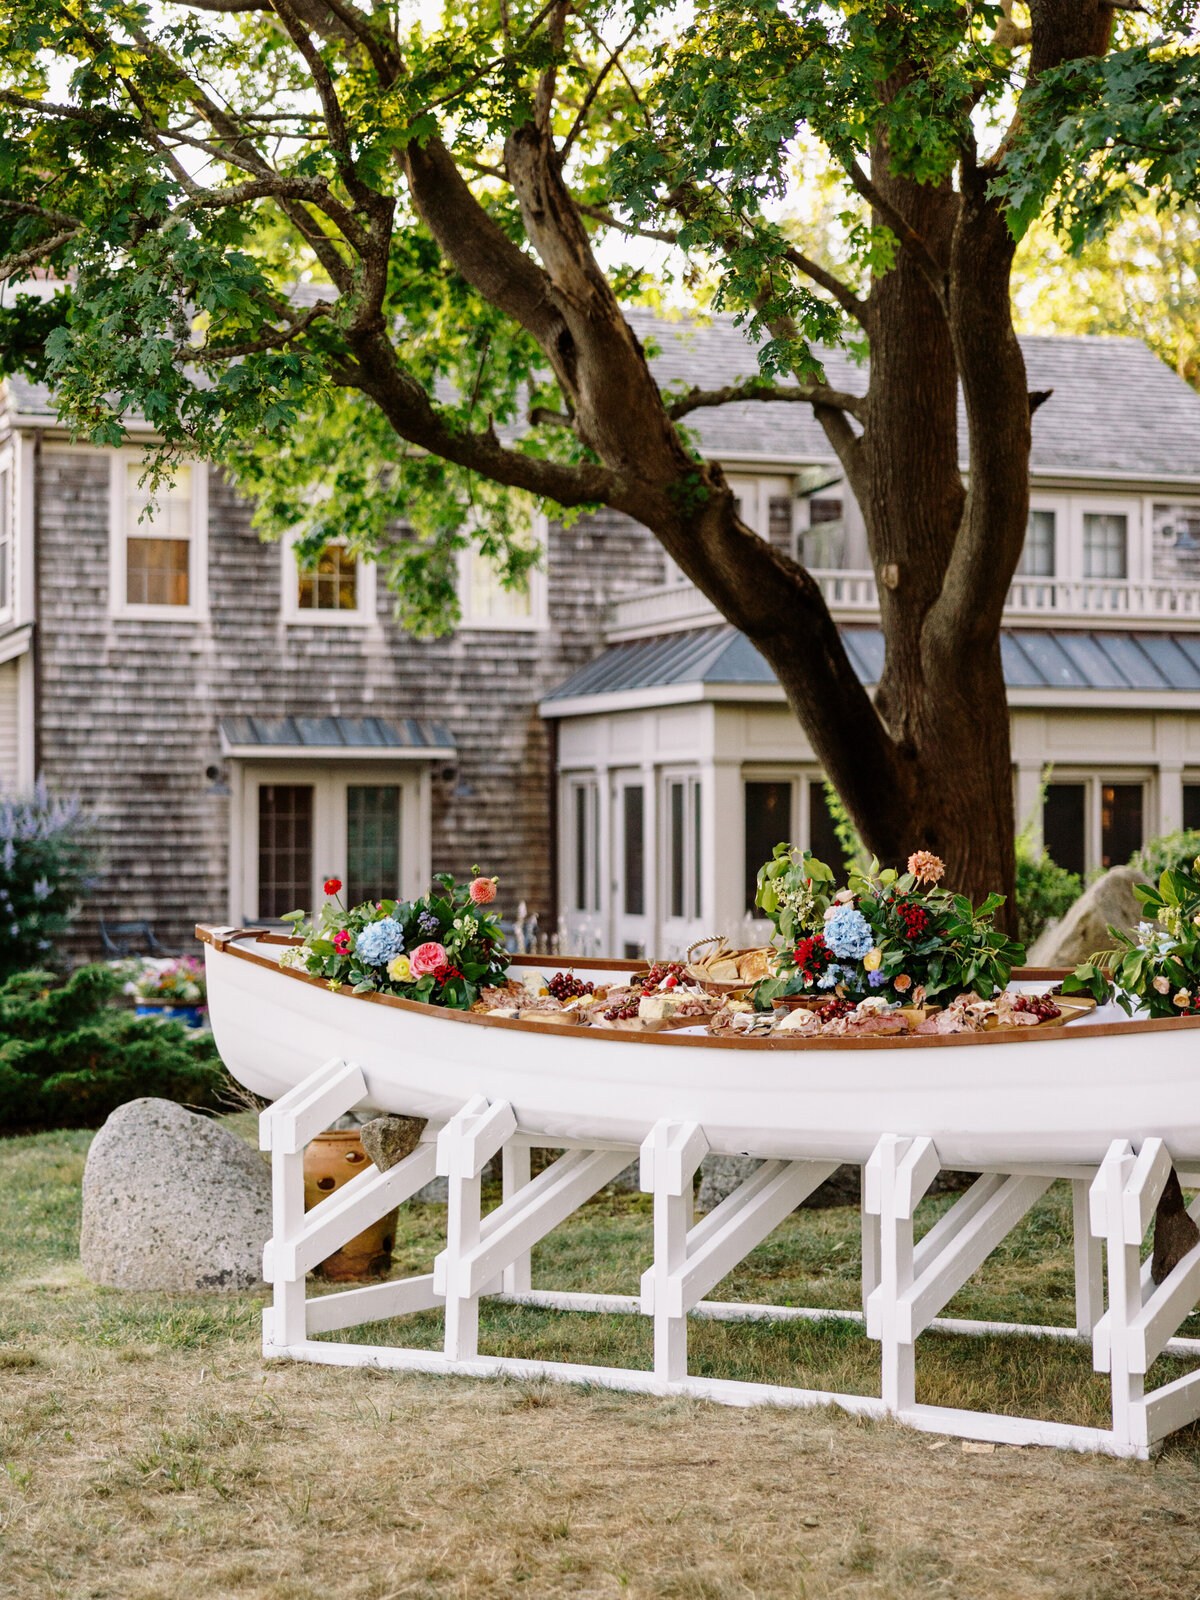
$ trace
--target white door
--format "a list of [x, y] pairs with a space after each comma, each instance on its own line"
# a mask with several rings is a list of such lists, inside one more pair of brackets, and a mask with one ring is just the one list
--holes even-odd
[[651, 853], [648, 848], [652, 797], [643, 771], [619, 771], [614, 774], [612, 795], [613, 813], [611, 836], [613, 840], [612, 905], [614, 936], [612, 955], [621, 958], [635, 958], [653, 955]]

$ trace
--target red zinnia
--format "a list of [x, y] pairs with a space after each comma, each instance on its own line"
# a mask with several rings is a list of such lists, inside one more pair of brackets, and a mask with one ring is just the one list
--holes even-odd
[[800, 939], [794, 950], [794, 960], [799, 971], [810, 979], [818, 976], [825, 971], [832, 959], [832, 953], [826, 945], [821, 934]]
[[341, 880], [335, 877], [331, 877], [324, 882], [323, 888], [326, 895], [335, 895], [341, 890], [342, 886]]

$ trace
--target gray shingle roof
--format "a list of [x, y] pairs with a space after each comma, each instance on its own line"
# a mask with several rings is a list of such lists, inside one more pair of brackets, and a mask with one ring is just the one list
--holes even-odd
[[[1138, 479], [1187, 477], [1200, 480], [1200, 397], [1139, 339], [1109, 336], [1021, 335], [1030, 390], [1055, 390], [1034, 415], [1031, 469], [1035, 474], [1120, 475]], [[667, 319], [633, 307], [626, 314], [641, 339], [660, 347], [652, 366], [660, 384], [715, 389], [758, 373], [753, 349], [730, 315], [715, 316], [709, 324]], [[685, 424], [697, 434], [705, 453], [765, 457], [798, 463], [834, 461], [833, 452], [810, 407], [794, 403], [747, 402], [689, 414]], [[826, 380], [835, 388], [864, 394], [869, 374], [841, 351], [824, 353]], [[959, 439], [965, 449], [966, 421], [960, 402]]]
[[[1034, 415], [1031, 469], [1035, 475], [1126, 477], [1134, 479], [1200, 479], [1200, 397], [1139, 339], [1107, 336], [1024, 335], [1021, 339], [1031, 389], [1055, 391]], [[758, 374], [754, 349], [729, 314], [702, 319], [664, 317], [634, 306], [626, 313], [639, 338], [656, 349], [651, 364], [660, 386], [717, 388]], [[735, 458], [743, 456], [793, 465], [834, 462], [834, 454], [810, 407], [804, 404], [747, 402], [691, 413], [686, 422], [708, 455]], [[52, 422], [55, 412], [48, 390], [18, 375], [5, 380], [13, 410], [32, 421]], [[863, 393], [868, 371], [839, 351], [825, 352], [826, 377], [835, 388]], [[306, 283], [295, 291], [302, 302], [332, 292]], [[22, 285], [18, 292], [45, 292], [52, 285]], [[966, 442], [965, 418], [960, 404], [959, 439]]]
[[[1087, 632], [1008, 629], [1001, 636], [1005, 681], [1009, 688], [1200, 691], [1200, 634], [1135, 635], [1108, 631]], [[612, 646], [543, 697], [549, 702], [690, 683], [757, 686], [776, 682], [770, 667], [749, 641], [726, 623]], [[847, 625], [839, 630], [855, 671], [865, 685], [877, 684], [884, 665], [884, 639], [879, 627]]]
[[308, 748], [360, 750], [375, 749], [453, 749], [456, 743], [446, 724], [421, 718], [405, 718], [397, 722], [377, 717], [354, 718], [340, 717], [288, 717], [278, 719], [242, 717], [222, 719], [220, 723], [221, 735], [226, 744], [233, 747], [255, 746], [267, 749]]

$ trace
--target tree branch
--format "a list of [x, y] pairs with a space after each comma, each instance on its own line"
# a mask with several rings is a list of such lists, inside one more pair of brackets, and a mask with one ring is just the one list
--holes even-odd
[[863, 299], [838, 277], [791, 246], [785, 252], [785, 258], [802, 273], [827, 291], [845, 311], [863, 326], [867, 326], [870, 313], [868, 302]]
[[845, 168], [854, 188], [878, 213], [919, 267], [934, 290], [939, 304], [945, 310], [947, 303], [946, 274], [936, 260], [925, 241], [884, 196], [855, 160]]
[[681, 398], [667, 405], [667, 415], [674, 421], [697, 409], [748, 401], [783, 402], [801, 402], [838, 410], [859, 418], [865, 398], [817, 384], [769, 385], [753, 380], [709, 391], [693, 388]]
[[579, 110], [559, 150], [559, 159], [565, 163], [575, 140], [582, 128], [593, 103], [606, 78], [618, 61], [621, 54], [637, 32], [636, 25], [613, 51], [596, 77], [589, 86]]
[[78, 230], [78, 225], [65, 229], [33, 246], [6, 258], [0, 260], [0, 282], [5, 282], [28, 267], [38, 263], [75, 237]]
[[602, 208], [575, 200], [576, 208], [584, 215], [630, 236], [645, 238], [673, 245], [677, 242], [677, 233], [672, 230], [657, 230], [621, 221]]
[[317, 319], [331, 314], [335, 307], [320, 300], [297, 318], [291, 326], [242, 344], [193, 347], [189, 344], [177, 345], [175, 352], [176, 358], [203, 365], [215, 364], [285, 346], [303, 333]]

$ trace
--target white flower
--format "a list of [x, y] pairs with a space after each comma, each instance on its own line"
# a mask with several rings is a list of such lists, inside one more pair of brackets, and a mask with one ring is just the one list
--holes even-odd
[[1170, 986], [1170, 980], [1166, 975], [1160, 974], [1153, 979], [1153, 988], [1159, 993], [1164, 995], [1169, 992]]

